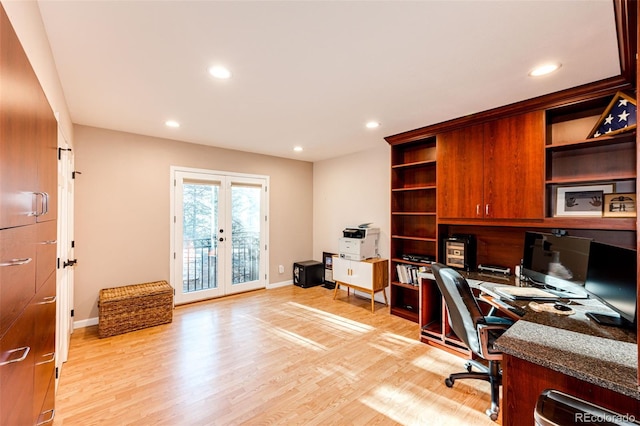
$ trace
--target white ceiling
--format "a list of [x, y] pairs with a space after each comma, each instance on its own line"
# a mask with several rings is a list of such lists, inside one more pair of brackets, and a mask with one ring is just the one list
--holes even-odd
[[[39, 4], [73, 123], [309, 161], [322, 160], [386, 144], [383, 137], [620, 74], [612, 1], [508, 1], [63, 1], [40, 0]], [[564, 64], [556, 74], [535, 79], [526, 75], [536, 64], [555, 60]], [[234, 74], [229, 81], [214, 80], [206, 69], [218, 63], [227, 66]], [[173, 130], [163, 125], [168, 118], [180, 121], [182, 127]], [[363, 127], [368, 120], [378, 120], [383, 126], [373, 130]], [[292, 152], [295, 144], [305, 147], [302, 153]]]

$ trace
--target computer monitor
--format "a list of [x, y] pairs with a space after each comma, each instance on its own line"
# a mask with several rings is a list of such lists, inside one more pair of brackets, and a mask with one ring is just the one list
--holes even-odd
[[619, 317], [590, 312], [586, 315], [602, 324], [620, 326], [632, 326], [636, 324], [637, 318], [637, 254], [636, 250], [596, 242], [592, 242], [590, 252], [585, 289], [593, 296], [617, 313]]
[[[558, 295], [564, 297], [586, 297], [584, 286], [589, 258], [591, 239], [565, 235], [561, 236], [548, 233], [534, 232], [526, 232], [525, 236], [523, 256], [522, 275], [533, 283], [543, 286], [550, 290], [555, 290]], [[565, 295], [564, 291], [570, 293]]]

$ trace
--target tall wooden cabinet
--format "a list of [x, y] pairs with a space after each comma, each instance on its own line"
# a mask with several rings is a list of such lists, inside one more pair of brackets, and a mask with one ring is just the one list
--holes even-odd
[[57, 123], [42, 89], [4, 10], [0, 4], [0, 425], [52, 424], [54, 409], [56, 297], [57, 175]]

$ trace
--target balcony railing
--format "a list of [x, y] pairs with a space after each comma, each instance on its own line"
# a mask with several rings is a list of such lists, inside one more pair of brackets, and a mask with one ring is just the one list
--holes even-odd
[[[218, 288], [218, 244], [217, 236], [213, 238], [201, 239], [185, 239], [183, 243], [183, 292], [185, 293]], [[232, 238], [231, 280], [232, 284], [239, 284], [259, 279], [260, 265], [260, 243], [259, 232], [245, 232], [243, 233], [235, 233]]]

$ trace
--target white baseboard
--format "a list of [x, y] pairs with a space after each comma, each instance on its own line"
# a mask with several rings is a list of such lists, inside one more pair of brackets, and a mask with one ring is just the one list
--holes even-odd
[[[99, 318], [95, 317], [96, 318], [91, 318], [83, 320], [74, 321], [74, 329], [78, 329], [96, 325], [98, 326]], [[293, 285], [293, 281], [291, 280], [281, 282], [268, 284], [266, 287], [268, 289], [272, 289], [282, 287], [289, 285]]]
[[91, 318], [84, 320], [74, 321], [74, 325], [73, 328], [76, 329], [83, 328], [91, 326], [98, 325], [99, 321], [99, 318], [95, 317], [96, 318]]
[[293, 285], [293, 281], [292, 279], [290, 280], [284, 281], [276, 283], [271, 283], [266, 286], [267, 289], [272, 289], [282, 287], [289, 285]]

